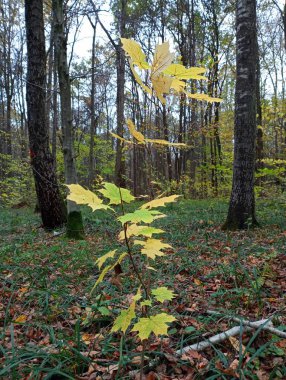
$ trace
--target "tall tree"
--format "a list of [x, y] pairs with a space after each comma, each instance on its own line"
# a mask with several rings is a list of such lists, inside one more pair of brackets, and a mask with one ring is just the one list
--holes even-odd
[[255, 159], [256, 127], [256, 113], [257, 105], [256, 96], [257, 92], [256, 90], [257, 82], [256, 78], [257, 72], [257, 58], [258, 52], [256, 18], [256, 0], [236, 0], [236, 73], [235, 112], [234, 145], [234, 153], [233, 174], [232, 189], [227, 219], [223, 227], [225, 229], [244, 229], [250, 225], [257, 225], [255, 213], [254, 181]]
[[[125, 118], [124, 116], [125, 94], [125, 76], [126, 72], [125, 61], [125, 54], [121, 45], [120, 39], [116, 42], [100, 20], [99, 18], [98, 21], [115, 50], [116, 54], [117, 85], [116, 96], [116, 132], [119, 136], [123, 136]], [[124, 148], [122, 142], [117, 139], [116, 144], [115, 180], [116, 185], [122, 187], [126, 187], [125, 172], [125, 165]], [[127, 31], [126, 25], [127, 23], [127, 4], [128, 0], [117, 0], [113, 5], [115, 9], [115, 15], [117, 30], [119, 38], [126, 37]], [[98, 11], [93, 0], [89, 0], [94, 12], [98, 14]]]
[[46, 95], [46, 64], [45, 43], [43, 13], [43, 0], [25, 0], [25, 14], [27, 41], [27, 54], [28, 58], [27, 77], [27, 103], [28, 121], [29, 143], [31, 160], [39, 206], [44, 227], [49, 228], [54, 228], [63, 224], [66, 220], [66, 216], [64, 206], [60, 194], [55, 171], [54, 162], [49, 149], [49, 137], [46, 119], [45, 107]]
[[[63, 137], [63, 146], [65, 177], [66, 184], [73, 184], [77, 183], [77, 174], [76, 169], [74, 148], [73, 143], [74, 143], [72, 125], [71, 91], [71, 87], [68, 62], [67, 57], [67, 33], [65, 33], [64, 4], [63, 0], [52, 0], [53, 16], [54, 34], [55, 52], [55, 56], [57, 68], [60, 93], [61, 118]], [[79, 239], [83, 237], [83, 227], [82, 216], [78, 206], [73, 202], [68, 200], [67, 205], [68, 212], [67, 229], [67, 236], [70, 237]]]
[[[125, 55], [120, 42], [119, 42], [117, 46], [116, 52], [117, 72], [117, 93], [116, 97], [117, 119], [117, 133], [119, 136], [123, 136], [123, 127], [125, 120], [124, 116], [125, 84]], [[116, 145], [116, 153], [115, 176], [115, 183], [119, 186], [126, 187], [125, 176], [125, 160], [123, 154], [123, 147], [121, 142], [117, 138]], [[116, 15], [118, 22], [118, 32], [120, 37], [125, 37], [126, 33], [126, 24], [127, 0], [120, 0], [119, 9], [118, 15]]]
[[95, 176], [95, 171], [94, 148], [94, 138], [96, 134], [96, 123], [97, 119], [95, 116], [96, 107], [95, 106], [95, 94], [96, 90], [95, 86], [96, 82], [95, 77], [95, 64], [96, 42], [96, 36], [97, 14], [94, 22], [88, 14], [88, 18], [93, 30], [92, 46], [91, 59], [91, 82], [90, 105], [90, 110], [91, 114], [90, 121], [90, 140], [89, 163], [89, 176], [88, 183], [90, 188], [92, 187]]

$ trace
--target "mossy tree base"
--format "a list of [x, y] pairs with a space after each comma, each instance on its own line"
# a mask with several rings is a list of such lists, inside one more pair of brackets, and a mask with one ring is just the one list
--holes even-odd
[[84, 239], [84, 232], [82, 215], [80, 211], [73, 211], [68, 214], [67, 221], [66, 237], [69, 238], [73, 239], [80, 240]]
[[225, 222], [221, 227], [223, 231], [227, 231], [244, 230], [252, 229], [256, 227], [259, 227], [259, 224], [255, 216], [243, 217], [243, 215], [232, 215], [228, 215], [228, 216]]

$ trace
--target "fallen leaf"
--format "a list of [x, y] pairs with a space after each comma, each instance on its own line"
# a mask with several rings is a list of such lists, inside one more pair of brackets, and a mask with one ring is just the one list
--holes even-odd
[[15, 319], [14, 322], [15, 323], [23, 323], [27, 321], [28, 316], [24, 315], [21, 315]]

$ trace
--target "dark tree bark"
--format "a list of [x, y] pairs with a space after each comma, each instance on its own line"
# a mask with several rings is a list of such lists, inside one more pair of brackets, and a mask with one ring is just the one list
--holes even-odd
[[249, 227], [249, 225], [257, 225], [255, 214], [254, 179], [255, 162], [256, 126], [256, 111], [257, 107], [256, 94], [257, 57], [258, 53], [256, 23], [256, 0], [237, 0], [236, 5], [236, 68], [237, 72], [235, 102], [234, 154], [233, 175], [232, 189], [227, 219], [223, 227], [225, 229], [243, 229]]
[[46, 121], [45, 105], [46, 99], [46, 66], [45, 43], [43, 13], [43, 0], [25, 0], [25, 15], [27, 39], [28, 70], [27, 73], [27, 100], [28, 122], [29, 142], [31, 163], [33, 171], [38, 201], [44, 228], [54, 228], [62, 225], [66, 220], [66, 215], [64, 205], [60, 195], [56, 177], [54, 163], [49, 148], [49, 136]]
[[[256, 88], [256, 96], [257, 112], [256, 110], [257, 116], [257, 133], [256, 152], [256, 170], [262, 169], [264, 167], [263, 160], [263, 141], [262, 120], [262, 108], [261, 104], [260, 87], [260, 65], [258, 56], [256, 57], [258, 58], [257, 65], [257, 74], [256, 79], [257, 83]], [[261, 185], [261, 181], [257, 181], [260, 183]]]
[[[67, 58], [67, 37], [64, 26], [64, 17], [63, 0], [52, 0], [53, 16], [54, 33], [55, 55], [55, 59], [57, 67], [60, 95], [61, 120], [63, 135], [63, 146], [65, 177], [66, 184], [77, 184], [77, 175], [73, 142], [72, 119], [71, 96], [71, 88], [69, 70]], [[68, 200], [67, 203], [67, 209], [68, 213], [67, 218], [67, 236], [71, 238], [82, 239], [84, 235], [82, 216], [78, 205], [73, 202]]]
[[[125, 53], [121, 46], [120, 40], [116, 50], [117, 78], [117, 93], [116, 98], [117, 120], [117, 134], [123, 137], [123, 128], [125, 120], [124, 113], [125, 93], [124, 89], [125, 83], [125, 73], [126, 69], [125, 64]], [[116, 185], [122, 187], [126, 187], [125, 172], [125, 161], [123, 151], [123, 145], [121, 141], [117, 138], [116, 145], [116, 152], [115, 175], [115, 181]], [[119, 32], [120, 37], [125, 37], [126, 31], [126, 10], [127, 4], [126, 0], [121, 0], [120, 3], [121, 8], [119, 14], [118, 18]]]
[[93, 29], [92, 49], [91, 66], [92, 64], [91, 71], [91, 94], [90, 98], [91, 102], [90, 109], [91, 114], [90, 121], [90, 139], [89, 162], [89, 177], [88, 182], [89, 188], [92, 188], [93, 182], [95, 178], [95, 165], [94, 150], [95, 146], [94, 142], [94, 138], [96, 134], [96, 129], [97, 119], [95, 116], [96, 109], [95, 100], [96, 85], [95, 76], [95, 59], [96, 37], [96, 30], [97, 18], [94, 23], [88, 15], [90, 24]]

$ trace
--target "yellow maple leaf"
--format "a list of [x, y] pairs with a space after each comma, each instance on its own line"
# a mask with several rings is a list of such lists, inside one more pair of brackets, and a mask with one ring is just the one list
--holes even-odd
[[123, 259], [127, 256], [127, 253], [122, 253], [117, 260], [113, 265], [107, 265], [101, 272], [90, 293], [92, 295], [94, 291], [98, 284], [102, 282], [106, 274], [113, 269], [116, 265], [121, 263]]
[[167, 335], [168, 325], [167, 323], [170, 323], [176, 320], [172, 315], [168, 315], [165, 313], [161, 313], [154, 316], [152, 316], [148, 318], [140, 318], [138, 322], [133, 327], [132, 331], [138, 331], [138, 334], [141, 340], [148, 339], [149, 335], [153, 332], [156, 335]]
[[89, 190], [84, 189], [83, 187], [77, 184], [69, 184], [71, 185], [66, 185], [71, 193], [67, 196], [67, 199], [74, 202], [78, 204], [85, 204], [92, 208], [93, 211], [101, 209], [113, 209], [107, 205], [104, 205], [102, 200], [95, 194]]
[[123, 331], [124, 334], [129, 326], [130, 326], [131, 322], [135, 317], [135, 312], [136, 302], [140, 300], [142, 296], [141, 293], [141, 286], [140, 286], [137, 291], [137, 292], [133, 297], [132, 303], [131, 303], [129, 308], [126, 310], [122, 310], [119, 315], [116, 319], [114, 323], [111, 331]]
[[173, 143], [166, 140], [156, 139], [150, 139], [146, 138], [145, 141], [151, 143], [157, 144], [158, 145], [162, 145], [178, 147], [189, 147], [186, 144], [182, 143]]
[[119, 331], [121, 330], [124, 334], [129, 326], [130, 326], [131, 322], [135, 317], [135, 302], [132, 302], [132, 303], [128, 309], [126, 310], [121, 310], [120, 314], [119, 315], [115, 320], [113, 326], [111, 330], [111, 332]]
[[205, 94], [201, 94], [197, 93], [194, 94], [186, 92], [184, 93], [190, 98], [192, 98], [198, 100], [203, 100], [209, 102], [221, 102], [224, 100], [220, 98], [215, 98], [208, 96], [210, 95]]
[[133, 63], [142, 69], [149, 69], [150, 65], [146, 62], [146, 57], [141, 48], [139, 44], [135, 41], [130, 39], [122, 38], [121, 39], [121, 43], [122, 41], [123, 48], [125, 51], [130, 57]]
[[179, 93], [184, 91], [184, 89], [186, 85], [186, 83], [185, 82], [178, 79], [173, 79], [171, 83], [170, 89], [171, 88], [175, 90], [175, 91]]
[[168, 248], [172, 248], [169, 244], [163, 243], [158, 239], [149, 238], [145, 241], [136, 240], [135, 239], [134, 244], [143, 246], [142, 250], [141, 248], [141, 253], [154, 260], [157, 256], [163, 256], [164, 254], [165, 253], [160, 250]]
[[143, 90], [151, 95], [152, 95], [152, 91], [149, 87], [145, 85], [140, 77], [134, 68], [134, 66], [131, 60], [128, 62], [130, 63], [130, 67], [135, 79], [140, 86], [141, 86]]
[[[151, 236], [155, 233], [163, 233], [164, 231], [160, 229], [148, 226], [140, 226], [136, 224], [130, 224], [132, 225], [128, 225], [128, 227], [126, 233], [128, 239], [132, 236], [137, 236], [141, 235], [147, 237], [153, 237]], [[125, 238], [125, 234], [124, 230], [120, 232], [118, 236], [119, 240], [124, 240]]]
[[145, 136], [144, 138], [143, 134], [136, 130], [135, 126], [131, 119], [127, 119], [126, 123], [129, 130], [132, 136], [140, 143], [145, 143]]
[[108, 258], [113, 258], [116, 254], [117, 250], [113, 250], [111, 251], [110, 251], [96, 260], [96, 264], [97, 264], [99, 269], [101, 268], [104, 263], [105, 263]]
[[167, 42], [160, 44], [156, 46], [155, 51], [154, 57], [151, 69], [151, 79], [157, 76], [165, 69], [171, 64], [174, 59], [174, 54], [169, 52], [169, 43], [167, 40]]
[[165, 94], [169, 94], [171, 85], [173, 80], [172, 79], [172, 78], [165, 76], [162, 73], [161, 75], [155, 76], [151, 78], [153, 88], [156, 94], [156, 95], [163, 104], [167, 103], [163, 96]]
[[118, 139], [122, 142], [129, 143], [127, 144], [132, 144], [134, 143], [130, 141], [125, 139], [122, 137], [112, 132], [109, 133], [115, 138]]
[[180, 195], [174, 195], [170, 196], [161, 198], [155, 199], [141, 206], [142, 209], [150, 209], [160, 207], [164, 207], [166, 203], [168, 203], [175, 202]]
[[178, 79], [185, 80], [191, 79], [195, 79], [202, 80], [200, 79], [207, 80], [208, 78], [199, 74], [203, 74], [206, 70], [205, 68], [197, 67], [193, 67], [187, 68], [184, 66], [180, 64], [172, 64], [164, 70], [164, 74], [167, 75], [173, 76]]
[[153, 288], [151, 292], [154, 297], [160, 302], [162, 303], [167, 300], [171, 301], [175, 296], [174, 292], [165, 287], [160, 287], [155, 289], [154, 290]]

